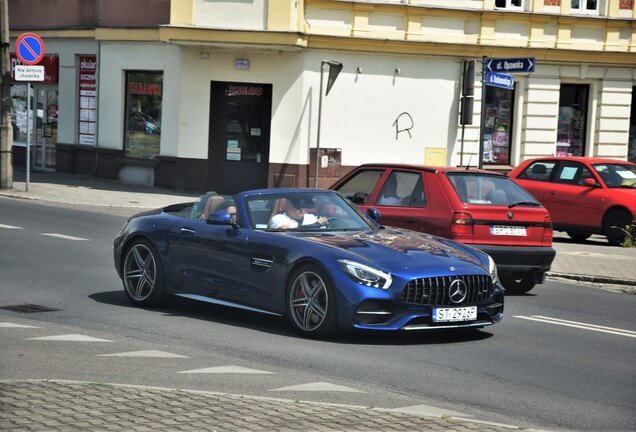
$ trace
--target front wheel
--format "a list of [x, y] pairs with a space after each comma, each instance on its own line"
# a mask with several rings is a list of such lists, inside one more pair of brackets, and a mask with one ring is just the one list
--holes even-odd
[[305, 265], [298, 269], [291, 278], [287, 291], [287, 310], [290, 322], [296, 331], [307, 337], [326, 337], [332, 335], [336, 329], [336, 302], [333, 287], [327, 274], [320, 268], [314, 265]]
[[126, 294], [131, 302], [140, 306], [159, 306], [165, 303], [166, 297], [162, 267], [159, 255], [154, 246], [148, 240], [140, 239], [133, 242], [126, 250], [123, 268], [123, 283]]
[[626, 228], [632, 223], [632, 217], [628, 211], [621, 209], [614, 209], [605, 216], [603, 224], [603, 231], [610, 245], [616, 246], [621, 245], [625, 238], [626, 234], [625, 230], [630, 228]]
[[524, 294], [528, 292], [533, 289], [536, 284], [533, 274], [529, 272], [530, 273], [524, 273], [505, 275], [500, 275], [501, 282], [505, 289], [507, 293], [514, 294]]

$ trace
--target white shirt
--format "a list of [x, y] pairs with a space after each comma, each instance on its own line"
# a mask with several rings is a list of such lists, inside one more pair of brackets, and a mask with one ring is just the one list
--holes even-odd
[[[285, 213], [273, 215], [268, 224], [268, 229], [278, 229], [282, 226], [289, 226], [289, 228], [296, 228], [300, 225], [298, 221], [290, 217]], [[318, 219], [316, 215], [312, 214], [304, 214], [301, 225], [309, 225], [317, 223]]]

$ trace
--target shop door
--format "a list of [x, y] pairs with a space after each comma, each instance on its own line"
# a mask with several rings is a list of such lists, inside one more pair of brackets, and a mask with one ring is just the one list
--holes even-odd
[[212, 82], [211, 89], [210, 130], [208, 156], [208, 174], [207, 189], [223, 193], [232, 194], [245, 190], [267, 187], [271, 112], [271, 84], [257, 84]]
[[55, 149], [57, 142], [58, 100], [58, 92], [57, 88], [38, 86], [34, 86], [33, 117], [34, 139], [31, 144], [31, 166], [35, 169], [51, 171], [55, 170]]

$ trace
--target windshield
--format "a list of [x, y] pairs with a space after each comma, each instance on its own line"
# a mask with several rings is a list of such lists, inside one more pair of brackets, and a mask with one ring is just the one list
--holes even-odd
[[348, 230], [363, 230], [376, 229], [376, 225], [354, 205], [348, 200], [339, 194], [332, 192], [313, 191], [299, 190], [299, 191], [275, 193], [264, 195], [247, 196], [246, 201], [246, 207], [251, 229], [277, 231], [288, 230], [303, 231]]
[[505, 176], [471, 173], [452, 172], [446, 174], [461, 201], [466, 204], [493, 205], [497, 205], [514, 206], [518, 205], [533, 206], [541, 206], [528, 192], [517, 184], [511, 179]]
[[592, 165], [608, 188], [636, 188], [636, 164], [614, 163], [598, 163]]

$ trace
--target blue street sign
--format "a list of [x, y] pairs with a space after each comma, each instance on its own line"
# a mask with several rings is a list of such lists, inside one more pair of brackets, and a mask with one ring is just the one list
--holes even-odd
[[495, 73], [486, 73], [486, 84], [492, 86], [508, 89], [514, 89], [514, 76], [505, 74]]
[[487, 58], [485, 61], [485, 69], [489, 72], [520, 73], [529, 72], [534, 72], [536, 60], [533, 56], [529, 58]]
[[33, 33], [25, 33], [17, 38], [15, 49], [16, 55], [21, 62], [26, 65], [35, 65], [41, 61], [45, 53], [45, 48], [42, 39], [37, 35]]

